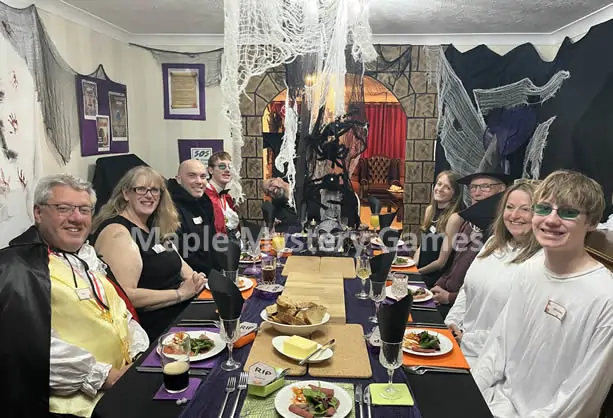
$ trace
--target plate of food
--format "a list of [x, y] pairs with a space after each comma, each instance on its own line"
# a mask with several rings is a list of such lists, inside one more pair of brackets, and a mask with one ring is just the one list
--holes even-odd
[[[277, 351], [285, 356], [297, 361], [300, 361], [307, 357], [315, 351], [320, 349], [323, 345], [299, 336], [290, 336], [284, 335], [273, 338], [272, 343], [273, 346]], [[332, 349], [327, 348], [307, 361], [307, 363], [316, 363], [324, 361], [332, 357], [334, 353]], [[294, 347], [291, 343], [295, 340], [299, 340], [300, 347]]]
[[353, 407], [353, 403], [351, 397], [343, 388], [331, 383], [319, 381], [301, 381], [286, 386], [279, 391], [275, 398], [275, 408], [280, 415], [284, 418], [307, 417], [327, 417], [342, 418], [347, 416], [351, 411]]
[[293, 300], [281, 294], [277, 300], [276, 304], [271, 305], [262, 310], [260, 315], [263, 320], [271, 324], [280, 333], [286, 335], [295, 335], [304, 336], [310, 334], [329, 321], [330, 317], [325, 306], [310, 302]]
[[409, 257], [400, 256], [396, 256], [392, 264], [392, 267], [400, 268], [404, 268], [411, 267], [415, 265], [415, 261]]
[[[239, 276], [238, 278], [238, 282], [237, 286], [241, 292], [248, 290], [254, 285], [252, 280], [247, 277], [243, 276]], [[205, 283], [205, 289], [210, 290], [209, 286], [207, 281], [207, 283]]]
[[242, 264], [250, 264], [257, 263], [261, 262], [262, 258], [262, 256], [260, 253], [259, 255], [255, 257], [246, 252], [242, 252], [240, 256], [239, 263]]
[[453, 347], [452, 341], [444, 335], [433, 331], [422, 329], [406, 329], [403, 341], [403, 351], [415, 355], [432, 357], [433, 356], [442, 356], [452, 351]]
[[[181, 331], [167, 336], [163, 342], [166, 344], [171, 341], [177, 345], [177, 349], [180, 350], [179, 346], [185, 337], [185, 335], [189, 335], [192, 353], [190, 355], [190, 362], [195, 362], [207, 359], [215, 356], [225, 349], [226, 345], [221, 339], [218, 333], [207, 331]], [[172, 358], [173, 356], [173, 344], [169, 344], [165, 346], [166, 351], [165, 355]], [[159, 355], [161, 351], [161, 346], [158, 346], [157, 351]]]
[[[411, 292], [413, 296], [413, 303], [419, 303], [428, 301], [432, 299], [433, 295], [431, 291], [427, 289], [417, 286], [412, 286], [408, 285], [408, 292]], [[394, 291], [394, 284], [386, 287], [386, 297], [393, 300], [398, 300], [399, 298], [397, 292]]]

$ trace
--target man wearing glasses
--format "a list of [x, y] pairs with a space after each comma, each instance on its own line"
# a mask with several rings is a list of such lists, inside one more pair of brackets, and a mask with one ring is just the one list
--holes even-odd
[[4, 337], [0, 349], [0, 375], [7, 384], [0, 393], [0, 402], [7, 411], [21, 417], [66, 416], [88, 417], [105, 390], [111, 387], [121, 377], [137, 354], [147, 349], [149, 342], [147, 335], [135, 320], [120, 294], [121, 290], [108, 279], [106, 267], [97, 257], [93, 248], [84, 242], [91, 230], [92, 212], [97, 197], [90, 184], [70, 175], [55, 175], [41, 179], [36, 188], [34, 198], [34, 213], [35, 225], [9, 243], [9, 247], [0, 250], [0, 332]]
[[[448, 270], [439, 278], [432, 289], [434, 299], [439, 305], [439, 310], [445, 318], [454, 302], [464, 281], [466, 273], [472, 262], [485, 242], [485, 236], [489, 232], [480, 229], [468, 221], [463, 220], [459, 212], [450, 217], [448, 222], [461, 224], [456, 237], [447, 237], [450, 243], [455, 243], [452, 263]], [[504, 174], [481, 172], [459, 178], [458, 183], [465, 185], [469, 188], [471, 197], [471, 206], [476, 204], [503, 192], [511, 181], [510, 177]], [[487, 214], [493, 221], [495, 213]]]
[[512, 288], [506, 305], [489, 335], [473, 373], [476, 382], [495, 417], [554, 417], [558, 418], [597, 417], [613, 380], [613, 276], [609, 270], [589, 255], [585, 248], [585, 238], [588, 232], [595, 230], [602, 216], [605, 204], [602, 188], [597, 182], [580, 173], [564, 170], [550, 173], [535, 191], [532, 222], [535, 244], [543, 248], [544, 258], [528, 260], [515, 271]]
[[208, 275], [210, 270], [210, 257], [208, 245], [211, 241], [211, 235], [212, 221], [209, 217], [211, 208], [210, 200], [204, 197], [207, 180], [207, 169], [199, 160], [186, 160], [181, 163], [176, 178], [168, 180], [167, 186], [180, 218], [181, 225], [177, 232], [179, 253], [186, 263], [196, 271], [202, 272]]
[[231, 239], [240, 240], [239, 227], [239, 217], [233, 199], [229, 194], [228, 186], [232, 178], [232, 163], [230, 155], [226, 152], [219, 152], [212, 155], [208, 161], [208, 166], [209, 182], [205, 189], [205, 195], [209, 201], [208, 206], [209, 216], [217, 234], [225, 234]]

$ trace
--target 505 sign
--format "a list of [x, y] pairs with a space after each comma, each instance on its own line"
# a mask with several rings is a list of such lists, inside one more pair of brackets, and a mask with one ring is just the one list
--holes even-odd
[[212, 148], [191, 148], [191, 157], [192, 159], [196, 159], [202, 162], [206, 166], [208, 162], [208, 160], [213, 153]]

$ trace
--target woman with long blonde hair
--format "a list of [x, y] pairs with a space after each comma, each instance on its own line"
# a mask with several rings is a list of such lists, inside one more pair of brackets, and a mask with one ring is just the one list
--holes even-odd
[[458, 182], [458, 175], [450, 170], [439, 172], [432, 193], [431, 201], [425, 212], [424, 220], [421, 226], [421, 244], [416, 253], [414, 258], [420, 273], [429, 287], [433, 285], [447, 265], [452, 251], [452, 237], [457, 233], [463, 221], [459, 216], [452, 216], [463, 208], [461, 187]]
[[499, 204], [496, 218], [492, 226], [492, 234], [466, 273], [464, 283], [453, 306], [444, 321], [455, 335], [469, 364], [475, 362], [479, 355], [490, 331], [506, 304], [512, 283], [511, 278], [519, 265], [540, 253], [540, 248], [531, 246], [532, 228], [532, 201], [535, 185], [520, 181], [507, 189]]
[[141, 324], [153, 341], [203, 288], [206, 279], [204, 274], [194, 272], [182, 259], [172, 241], [179, 226], [178, 215], [162, 176], [149, 167], [139, 166], [132, 169], [125, 174], [115, 187], [109, 200], [101, 209], [92, 224], [92, 241], [101, 258], [109, 267], [139, 313]]

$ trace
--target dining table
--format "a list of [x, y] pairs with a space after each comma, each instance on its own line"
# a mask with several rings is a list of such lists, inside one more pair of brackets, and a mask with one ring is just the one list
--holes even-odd
[[[93, 413], [93, 418], [188, 418], [217, 417], [224, 401], [226, 383], [231, 376], [238, 378], [242, 369], [231, 372], [223, 371], [218, 365], [228, 357], [227, 349], [218, 354], [216, 363], [206, 376], [195, 376], [203, 380], [190, 401], [180, 405], [173, 400], [153, 400], [162, 384], [162, 372], [138, 372], [137, 368], [157, 345], [157, 341], [151, 341], [151, 346], [99, 401]], [[372, 417], [444, 418], [454, 416], [469, 416], [473, 418], [483, 418], [492, 416], [470, 372], [460, 373], [429, 372], [422, 375], [410, 374], [403, 366], [394, 372], [393, 383], [406, 383], [414, 400], [414, 406], [372, 406]], [[360, 291], [361, 283], [360, 279], [347, 279], [343, 282], [346, 324], [360, 324], [366, 335], [373, 327], [368, 318], [375, 312], [374, 301], [357, 299], [354, 295]], [[367, 379], [326, 378], [316, 379], [307, 375], [299, 377], [292, 376], [290, 380], [324, 380], [331, 383], [347, 383], [364, 387], [372, 383], [387, 383], [387, 371], [379, 362], [379, 357], [375, 350], [368, 349], [368, 354], [373, 376]], [[215, 303], [211, 300], [194, 300], [170, 326], [192, 322], [194, 331], [198, 329], [196, 321], [219, 320]], [[260, 312], [275, 301], [256, 291], [246, 299], [240, 321], [261, 324]], [[444, 325], [443, 319], [436, 309], [415, 307], [411, 312], [412, 321], [421, 324]], [[235, 359], [244, 365], [253, 344], [249, 343], [233, 351]], [[236, 416], [277, 416], [273, 410], [269, 415], [243, 415], [239, 414], [248, 391], [241, 391]], [[231, 407], [237, 395], [236, 390], [231, 395], [223, 417], [230, 417]], [[288, 278], [277, 268], [277, 283], [283, 285]], [[410, 274], [410, 281], [417, 284], [420, 280], [420, 275]], [[354, 410], [355, 418], [363, 418]], [[257, 267], [252, 266], [253, 271], [257, 272]]]

